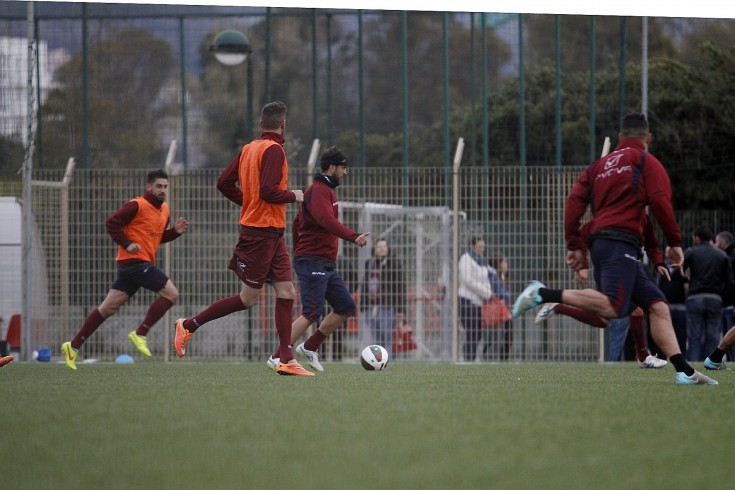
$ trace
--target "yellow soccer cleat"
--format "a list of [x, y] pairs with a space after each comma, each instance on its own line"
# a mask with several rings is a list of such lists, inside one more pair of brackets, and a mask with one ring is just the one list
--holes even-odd
[[130, 341], [137, 349], [142, 354], [147, 357], [151, 357], [152, 355], [147, 345], [147, 337], [143, 336], [137, 335], [136, 331], [131, 331], [128, 336]]
[[68, 368], [74, 370], [78, 370], [75, 364], [78, 357], [78, 352], [73, 349], [70, 342], [66, 342], [61, 345], [61, 350], [63, 354]]

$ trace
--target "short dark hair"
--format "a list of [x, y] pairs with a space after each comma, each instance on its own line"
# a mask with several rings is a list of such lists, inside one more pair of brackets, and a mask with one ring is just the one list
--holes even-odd
[[287, 113], [287, 106], [282, 102], [276, 100], [265, 105], [262, 109], [261, 114], [261, 118], [263, 129], [268, 130], [273, 130], [278, 129], [282, 122], [285, 121]]
[[482, 241], [484, 241], [484, 238], [480, 236], [472, 236], [470, 240], [470, 245], [473, 246], [477, 244], [477, 242]]
[[732, 233], [728, 231], [721, 231], [717, 236], [719, 239], [725, 243], [725, 245], [729, 247], [731, 245], [735, 242], [735, 238], [734, 238]]
[[709, 227], [705, 226], [700, 226], [695, 230], [694, 235], [694, 236], [699, 238], [702, 242], [708, 241], [706, 242], [711, 241], [712, 237], [712, 232]]
[[649, 134], [649, 125], [646, 117], [644, 114], [636, 112], [632, 112], [625, 115], [622, 120], [621, 135], [625, 138], [630, 138], [643, 139]]
[[169, 178], [167, 173], [162, 169], [159, 169], [152, 171], [147, 174], [147, 182], [148, 184], [152, 184], [155, 180], [160, 179], [167, 179]]
[[330, 165], [348, 165], [348, 161], [344, 153], [336, 146], [332, 146], [324, 151], [321, 156], [320, 161], [320, 166], [322, 171], [326, 171]]

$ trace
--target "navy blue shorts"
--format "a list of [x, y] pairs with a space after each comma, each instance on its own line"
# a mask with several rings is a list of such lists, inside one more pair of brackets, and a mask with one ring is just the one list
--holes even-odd
[[640, 253], [634, 245], [620, 241], [599, 238], [594, 240], [590, 249], [590, 253], [594, 270], [594, 277], [598, 290], [608, 297], [613, 307], [620, 317], [628, 316], [638, 305], [646, 311], [650, 309], [651, 305], [659, 301], [666, 301], [665, 296], [649, 276], [639, 258]]
[[111, 289], [123, 291], [131, 298], [141, 287], [145, 288], [157, 293], [164, 288], [169, 279], [165, 273], [150, 262], [134, 262], [136, 263], [117, 265], [118, 276]]
[[299, 282], [299, 288], [302, 306], [302, 316], [314, 322], [322, 316], [324, 300], [328, 302], [334, 312], [341, 315], [354, 316], [356, 312], [356, 305], [352, 296], [339, 273], [332, 268], [313, 260], [305, 259], [294, 260], [294, 269], [297, 274]]

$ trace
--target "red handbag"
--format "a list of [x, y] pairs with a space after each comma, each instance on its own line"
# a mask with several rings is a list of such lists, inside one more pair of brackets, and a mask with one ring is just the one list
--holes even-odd
[[395, 326], [392, 338], [392, 351], [395, 353], [407, 352], [417, 349], [417, 344], [413, 336], [413, 332], [410, 325], [406, 323], [400, 323]]
[[511, 320], [511, 313], [503, 300], [499, 299], [497, 296], [493, 296], [490, 300], [483, 302], [482, 311], [482, 325], [486, 328], [496, 328]]

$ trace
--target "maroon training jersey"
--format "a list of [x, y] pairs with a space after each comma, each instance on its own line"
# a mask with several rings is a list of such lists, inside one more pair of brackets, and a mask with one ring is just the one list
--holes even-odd
[[360, 234], [355, 232], [338, 221], [339, 208], [336, 194], [333, 188], [337, 186], [330, 177], [319, 174], [307, 189], [304, 195], [304, 200], [293, 223], [292, 231], [294, 251], [294, 257], [303, 256], [320, 257], [335, 263], [338, 251], [338, 239], [341, 238], [350, 242], [354, 242]]
[[640, 139], [622, 139], [613, 152], [593, 163], [585, 169], [567, 197], [564, 214], [565, 237], [568, 250], [584, 250], [584, 237], [580, 229], [580, 222], [589, 204], [593, 216], [586, 231], [592, 234], [604, 229], [622, 231], [632, 234], [644, 244], [645, 209], [648, 205], [665, 235], [668, 245], [673, 247], [682, 245], [681, 232], [676, 222], [672, 206], [670, 180], [661, 162], [645, 150], [645, 146]]

